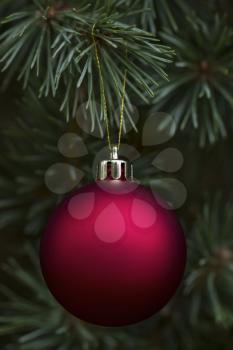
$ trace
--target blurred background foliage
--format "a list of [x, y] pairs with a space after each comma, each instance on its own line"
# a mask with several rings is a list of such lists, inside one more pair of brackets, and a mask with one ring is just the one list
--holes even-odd
[[[121, 0], [83, 1], [1, 0], [0, 5], [0, 65], [2, 70], [0, 82], [0, 148], [0, 261], [1, 265], [0, 290], [0, 350], [75, 350], [79, 349], [190, 350], [229, 350], [233, 348], [233, 195], [232, 187], [233, 159], [232, 129], [233, 125], [233, 43], [232, 0], [211, 0], [207, 2], [190, 0]], [[96, 155], [105, 145], [105, 140], [86, 133], [78, 126], [76, 118], [84, 101], [88, 101], [87, 112], [90, 127], [101, 136], [104, 132], [103, 110], [92, 38], [93, 23], [97, 23], [95, 35], [101, 59], [112, 130], [118, 125], [113, 110], [119, 104], [125, 67], [130, 70], [127, 85], [125, 126], [132, 130], [123, 136], [123, 142], [134, 146], [140, 155], [135, 161], [135, 175], [146, 184], [151, 179], [166, 176], [151, 166], [152, 159], [164, 148], [174, 147], [180, 150], [184, 159], [184, 165], [175, 175], [184, 183], [188, 191], [188, 197], [185, 203], [177, 212], [184, 226], [188, 242], [188, 262], [184, 280], [176, 296], [159, 314], [138, 325], [113, 329], [91, 326], [74, 318], [63, 310], [50, 295], [40, 275], [37, 255], [39, 240], [48, 216], [64, 194], [52, 193], [46, 185], [44, 177], [47, 170], [55, 164], [65, 163], [81, 172], [79, 186], [93, 179], [92, 163]], [[146, 118], [157, 111], [169, 112], [176, 121], [175, 136], [162, 145], [143, 147], [142, 142], [143, 125]], [[69, 132], [77, 134], [87, 149], [82, 157], [68, 158], [59, 151], [58, 142], [62, 135]], [[133, 106], [137, 105], [139, 121], [135, 124]], [[128, 57], [124, 54], [127, 41]]]

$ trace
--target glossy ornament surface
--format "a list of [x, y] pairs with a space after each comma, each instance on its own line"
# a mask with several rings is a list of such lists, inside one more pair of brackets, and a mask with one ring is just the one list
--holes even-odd
[[58, 206], [50, 219], [41, 241], [40, 253], [41, 267], [46, 282], [51, 292], [60, 304], [71, 313], [81, 319], [97, 325], [110, 326], [123, 326], [141, 321], [151, 316], [165, 305], [175, 293], [182, 279], [186, 261], [186, 246], [183, 231], [174, 213], [161, 206], [150, 190], [121, 176], [121, 179], [112, 179], [108, 174], [107, 178], [93, 183], [78, 190]]

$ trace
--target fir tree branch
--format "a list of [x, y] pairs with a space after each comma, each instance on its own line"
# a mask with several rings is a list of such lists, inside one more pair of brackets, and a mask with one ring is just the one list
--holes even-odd
[[169, 82], [162, 84], [160, 91], [154, 100], [157, 109], [163, 108], [176, 118], [177, 128], [182, 130], [190, 127], [198, 130], [200, 146], [204, 146], [206, 142], [214, 143], [217, 139], [226, 137], [228, 128], [233, 126], [224, 116], [228, 113], [231, 114], [233, 109], [233, 99], [229, 91], [232, 91], [233, 61], [233, 29], [227, 25], [225, 19], [216, 16], [213, 23], [206, 23], [199, 18], [191, 16], [186, 23], [187, 31], [176, 34], [170, 30], [164, 31], [161, 35], [164, 41], [168, 43], [176, 49], [177, 55], [176, 62], [170, 73], [171, 78]]
[[[164, 71], [164, 67], [171, 61], [172, 52], [168, 47], [161, 45], [153, 35], [136, 27], [120, 22], [122, 15], [117, 12], [114, 6], [101, 6], [92, 10], [89, 5], [84, 5], [79, 8], [62, 8], [54, 6], [44, 6], [42, 0], [25, 8], [23, 11], [10, 15], [3, 21], [5, 28], [0, 37], [1, 48], [0, 53], [3, 71], [13, 69], [26, 87], [35, 74], [41, 81], [40, 96], [56, 95], [60, 91], [65, 91], [61, 109], [65, 111], [66, 116], [69, 121], [72, 109], [75, 115], [76, 110], [73, 106], [77, 90], [82, 89], [87, 106], [92, 118], [98, 118], [94, 111], [99, 100], [98, 84], [95, 83], [98, 77], [92, 38], [92, 28], [95, 23], [95, 39], [99, 49], [105, 83], [106, 94], [109, 98], [108, 105], [110, 116], [119, 105], [119, 97], [122, 93], [123, 82], [122, 77], [126, 68], [128, 70], [126, 108], [131, 111], [131, 104], [135, 102], [131, 97], [133, 92], [138, 99], [148, 101], [148, 94], [153, 96], [155, 89], [158, 84], [158, 76], [167, 79], [167, 75]], [[127, 46], [128, 54], [127, 60], [124, 53]], [[145, 66], [149, 71], [146, 75]], [[116, 102], [112, 106], [112, 100]], [[99, 122], [103, 124], [103, 119]]]
[[189, 296], [191, 311], [191, 319], [193, 323], [197, 323], [202, 317], [214, 317], [215, 321], [225, 327], [230, 327], [233, 323], [232, 295], [233, 289], [233, 243], [232, 236], [233, 214], [233, 205], [229, 202], [225, 204], [219, 193], [212, 201], [208, 200], [204, 205], [202, 212], [199, 215], [189, 239], [190, 265], [189, 267], [190, 271], [186, 279], [185, 293]]

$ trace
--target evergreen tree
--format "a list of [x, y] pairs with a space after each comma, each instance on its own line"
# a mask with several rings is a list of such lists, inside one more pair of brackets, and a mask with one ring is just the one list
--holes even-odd
[[[228, 0], [212, 0], [207, 2], [190, 0], [102, 0], [96, 1], [64, 0], [1, 0], [0, 5], [0, 65], [1, 69], [0, 92], [1, 119], [0, 190], [0, 251], [1, 271], [0, 302], [1, 306], [0, 325], [0, 349], [5, 350], [24, 350], [131, 349], [146, 350], [155, 349], [172, 350], [233, 349], [233, 246], [232, 163], [233, 95], [232, 91], [233, 61], [233, 42], [232, 3]], [[187, 188], [188, 196], [186, 202], [177, 212], [184, 227], [188, 242], [188, 262], [184, 280], [175, 297], [160, 313], [138, 325], [114, 329], [92, 326], [76, 319], [62, 309], [50, 295], [41, 277], [38, 261], [38, 244], [49, 214], [73, 186], [79, 186], [93, 180], [93, 160], [106, 144], [106, 109], [109, 118], [111, 138], [115, 140], [120, 123], [119, 112], [125, 92], [123, 134], [124, 152], [135, 160], [135, 176], [147, 185], [154, 186], [179, 208], [184, 197], [183, 188]], [[63, 135], [76, 135], [80, 153], [72, 153], [76, 144], [67, 151], [61, 142]], [[146, 143], [143, 137], [147, 122], [157, 116], [160, 121], [151, 128]], [[166, 129], [170, 122], [169, 136], [160, 142], [158, 131]], [[185, 164], [172, 152], [167, 160], [165, 150], [180, 150]], [[57, 175], [55, 188], [50, 189], [48, 177]], [[177, 182], [168, 181], [167, 172], [178, 172], [170, 177]]]

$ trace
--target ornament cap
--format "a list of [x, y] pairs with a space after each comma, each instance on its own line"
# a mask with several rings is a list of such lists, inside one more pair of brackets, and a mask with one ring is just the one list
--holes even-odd
[[99, 180], [129, 180], [133, 181], [133, 166], [128, 161], [121, 159], [118, 158], [118, 146], [115, 145], [111, 147], [109, 159], [100, 161], [98, 165], [97, 166], [97, 172], [96, 179]]

